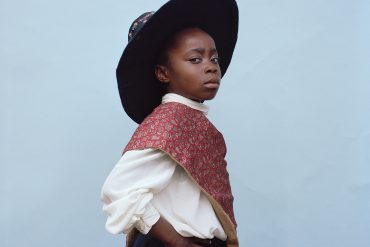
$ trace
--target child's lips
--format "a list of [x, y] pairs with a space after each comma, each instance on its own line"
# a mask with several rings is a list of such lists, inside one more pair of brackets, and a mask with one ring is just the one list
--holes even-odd
[[209, 80], [211, 81], [207, 81], [204, 85], [206, 88], [215, 89], [219, 88], [220, 84], [220, 81], [218, 80]]

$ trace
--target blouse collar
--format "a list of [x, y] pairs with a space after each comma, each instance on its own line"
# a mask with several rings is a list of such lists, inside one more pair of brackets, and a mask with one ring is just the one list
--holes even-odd
[[207, 114], [209, 110], [209, 106], [206, 105], [202, 103], [200, 103], [190, 99], [178, 94], [174, 93], [166, 93], [162, 98], [162, 103], [174, 102], [181, 103], [190, 107], [196, 110], [198, 110], [202, 112], [206, 115]]

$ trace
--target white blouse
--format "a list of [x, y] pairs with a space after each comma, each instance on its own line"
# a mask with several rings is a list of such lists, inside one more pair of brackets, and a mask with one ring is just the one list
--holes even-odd
[[[108, 216], [106, 224], [107, 231], [114, 234], [122, 233], [127, 233], [134, 227], [138, 229], [142, 234], [147, 234], [151, 228], [161, 216], [167, 220], [175, 229], [179, 234], [185, 237], [211, 238], [216, 237], [225, 241], [227, 237], [208, 199], [195, 183], [194, 184], [182, 167], [178, 165], [171, 157], [162, 151], [150, 148], [142, 150], [134, 150], [124, 153], [107, 178], [103, 186], [101, 193], [101, 199], [103, 203], [103, 210]], [[171, 102], [176, 102], [181, 103], [207, 114], [208, 110], [208, 106], [189, 99], [177, 94], [169, 93], [162, 98], [162, 103]]]

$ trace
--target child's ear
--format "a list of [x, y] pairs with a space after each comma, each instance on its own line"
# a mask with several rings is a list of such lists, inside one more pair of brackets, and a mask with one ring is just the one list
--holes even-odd
[[165, 66], [161, 65], [156, 65], [155, 68], [155, 73], [156, 77], [160, 82], [165, 83], [169, 83], [168, 70]]

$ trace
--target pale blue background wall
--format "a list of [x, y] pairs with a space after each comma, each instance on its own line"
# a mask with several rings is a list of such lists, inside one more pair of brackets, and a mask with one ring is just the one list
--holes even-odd
[[[211, 102], [210, 117], [223, 133], [228, 145], [228, 161], [235, 198], [235, 207], [241, 246], [260, 247], [370, 247], [370, 3], [365, 0], [289, 0], [240, 0], [240, 38], [233, 61], [217, 98]], [[136, 126], [124, 113], [121, 108], [115, 80], [115, 67], [126, 43], [127, 31], [132, 20], [145, 11], [157, 9], [164, 1], [92, 1], [0, 0], [0, 247], [123, 246], [123, 237], [106, 234], [99, 196], [101, 186]]]

